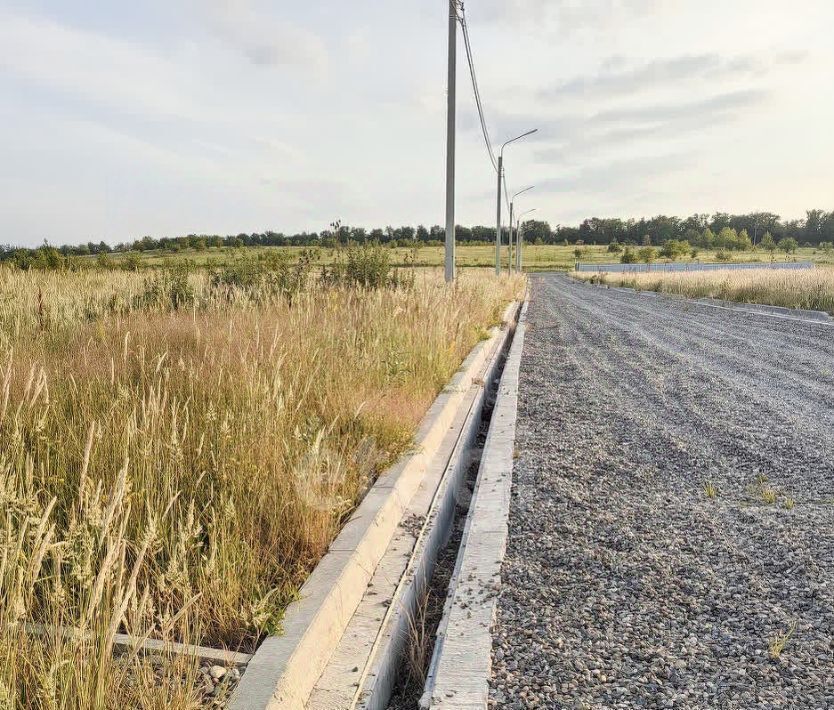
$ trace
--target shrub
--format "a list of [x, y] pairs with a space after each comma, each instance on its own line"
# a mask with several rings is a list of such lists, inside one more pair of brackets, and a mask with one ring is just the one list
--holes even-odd
[[141, 257], [135, 253], [128, 253], [121, 263], [121, 268], [126, 271], [135, 272], [139, 271], [141, 264]]
[[331, 265], [322, 269], [321, 280], [324, 285], [354, 287], [373, 290], [390, 286], [395, 287], [403, 285], [404, 280], [396, 270], [392, 270], [389, 251], [376, 243], [349, 247], [344, 254], [339, 254]]
[[623, 264], [633, 264], [638, 263], [638, 257], [634, 250], [630, 247], [626, 247], [623, 252], [619, 261]]
[[181, 265], [168, 269], [166, 269], [146, 279], [144, 292], [139, 296], [139, 307], [179, 310], [181, 308], [191, 306], [196, 300], [196, 291], [189, 281], [189, 271], [187, 265]]
[[256, 300], [263, 300], [278, 295], [286, 298], [291, 301], [299, 293], [305, 290], [308, 284], [311, 269], [316, 257], [314, 252], [306, 250], [301, 253], [298, 261], [294, 263], [286, 252], [270, 251], [256, 259], [245, 259], [224, 267], [211, 274], [210, 284], [213, 289], [224, 291], [227, 298], [232, 298], [237, 290], [245, 292], [248, 297]]
[[639, 254], [640, 261], [649, 264], [655, 260], [657, 256], [657, 251], [653, 247], [647, 246], [640, 249]]
[[612, 253], [621, 253], [623, 250], [622, 246], [618, 242], [617, 240], [613, 240], [608, 246], [607, 252]]
[[729, 262], [732, 257], [729, 251], [721, 249], [716, 252], [716, 259], [721, 262]]

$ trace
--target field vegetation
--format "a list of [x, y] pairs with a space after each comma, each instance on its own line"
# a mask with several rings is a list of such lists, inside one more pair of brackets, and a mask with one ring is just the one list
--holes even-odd
[[834, 269], [821, 267], [811, 270], [775, 270], [770, 268], [700, 272], [608, 273], [602, 274], [580, 273], [574, 274], [575, 278], [591, 282], [670, 294], [693, 298], [713, 298], [744, 303], [768, 304], [783, 307], [822, 311], [834, 315]]
[[384, 249], [353, 249], [323, 267], [302, 256], [239, 260], [211, 269], [120, 270], [84, 269], [77, 271], [0, 268], [0, 639], [0, 708], [196, 708], [203, 700], [196, 659], [180, 658], [160, 667], [137, 653], [112, 654], [116, 632], [252, 651], [262, 635], [280, 630], [283, 611], [375, 477], [410, 446], [415, 426], [440, 389], [524, 285], [520, 278], [498, 280], [487, 272], [463, 274], [454, 288], [447, 288], [436, 271], [394, 270]]
[[[63, 256], [57, 251], [39, 251], [22, 263], [26, 270], [93, 270], [137, 272], [165, 268], [181, 267], [189, 269], [224, 269], [235, 263], [250, 264], [253, 260], [284, 259], [294, 262], [310, 261], [318, 268], [343, 261], [350, 248], [264, 247], [237, 248], [221, 246], [210, 250], [195, 249], [132, 251], [93, 256]], [[759, 247], [746, 250], [706, 249], [693, 247], [678, 242], [658, 248], [616, 244], [609, 245], [524, 245], [524, 269], [530, 271], [572, 271], [577, 261], [594, 264], [625, 262], [666, 262], [671, 261], [696, 263], [731, 262], [811, 261], [821, 264], [834, 264], [834, 248], [820, 247], [800, 247], [789, 253], [779, 251], [771, 252]], [[416, 245], [407, 247], [384, 247], [388, 264], [394, 268], [437, 268], [444, 264], [444, 247]], [[456, 262], [460, 268], [488, 268], [494, 265], [495, 255], [494, 244], [458, 245]], [[509, 268], [508, 250], [505, 246], [502, 261], [505, 270]], [[10, 265], [20, 268], [13, 260]]]

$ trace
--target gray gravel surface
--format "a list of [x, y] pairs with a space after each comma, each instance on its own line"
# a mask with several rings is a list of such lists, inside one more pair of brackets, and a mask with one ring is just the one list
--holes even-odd
[[562, 276], [534, 277], [520, 389], [519, 422], [508, 548], [493, 651], [492, 708], [834, 708], [834, 328], [696, 305], [691, 302], [583, 285]]

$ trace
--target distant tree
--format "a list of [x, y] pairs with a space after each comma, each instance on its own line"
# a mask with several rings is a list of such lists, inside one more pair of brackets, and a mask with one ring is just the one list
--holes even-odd
[[715, 242], [715, 235], [713, 231], [708, 227], [702, 232], [700, 239], [700, 243], [697, 243], [697, 245], [703, 248], [708, 249], [713, 249]]
[[777, 248], [777, 244], [775, 240], [770, 232], [766, 232], [762, 238], [759, 245], [761, 248], [773, 254]]
[[640, 249], [639, 254], [640, 261], [649, 264], [656, 260], [657, 256], [657, 251], [653, 247], [647, 246]]
[[778, 242], [778, 246], [779, 250], [785, 252], [786, 256], [797, 251], [798, 247], [798, 244], [796, 239], [790, 237], [786, 237]]
[[641, 244], [645, 247], [647, 247], [652, 245], [652, 239], [650, 235], [649, 234], [645, 234], [642, 238]]
[[624, 250], [620, 258], [620, 262], [623, 264], [634, 264], [638, 262], [638, 256], [632, 248], [627, 246]]
[[672, 239], [665, 242], [660, 252], [662, 257], [672, 260], [674, 260], [681, 256], [688, 254], [690, 250], [690, 246], [689, 242]]

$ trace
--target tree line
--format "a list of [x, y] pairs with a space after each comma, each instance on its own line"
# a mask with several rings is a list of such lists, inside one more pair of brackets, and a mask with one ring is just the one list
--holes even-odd
[[[809, 210], [802, 220], [782, 220], [779, 215], [767, 212], [733, 215], [728, 213], [696, 214], [686, 218], [662, 216], [641, 219], [587, 218], [579, 226], [551, 225], [545, 221], [533, 220], [525, 223], [524, 231], [527, 242], [536, 244], [658, 246], [675, 241], [706, 249], [742, 250], [757, 246], [768, 247], [772, 239], [776, 244], [790, 238], [800, 245], [817, 247], [834, 243], [834, 211]], [[229, 235], [196, 235], [156, 238], [149, 236], [112, 246], [104, 241], [56, 247], [45, 244], [35, 249], [0, 245], [0, 261], [13, 261], [23, 268], [42, 266], [48, 268], [68, 257], [102, 256], [115, 253], [195, 250], [199, 251], [222, 248], [271, 247], [293, 246], [333, 248], [341, 245], [375, 243], [391, 246], [441, 246], [446, 238], [442, 226], [407, 226], [367, 229], [334, 223], [320, 232], [306, 232], [290, 235], [273, 231], [260, 233]], [[483, 226], [468, 227], [458, 226], [457, 232], [458, 243], [475, 245], [495, 243], [495, 227]]]

